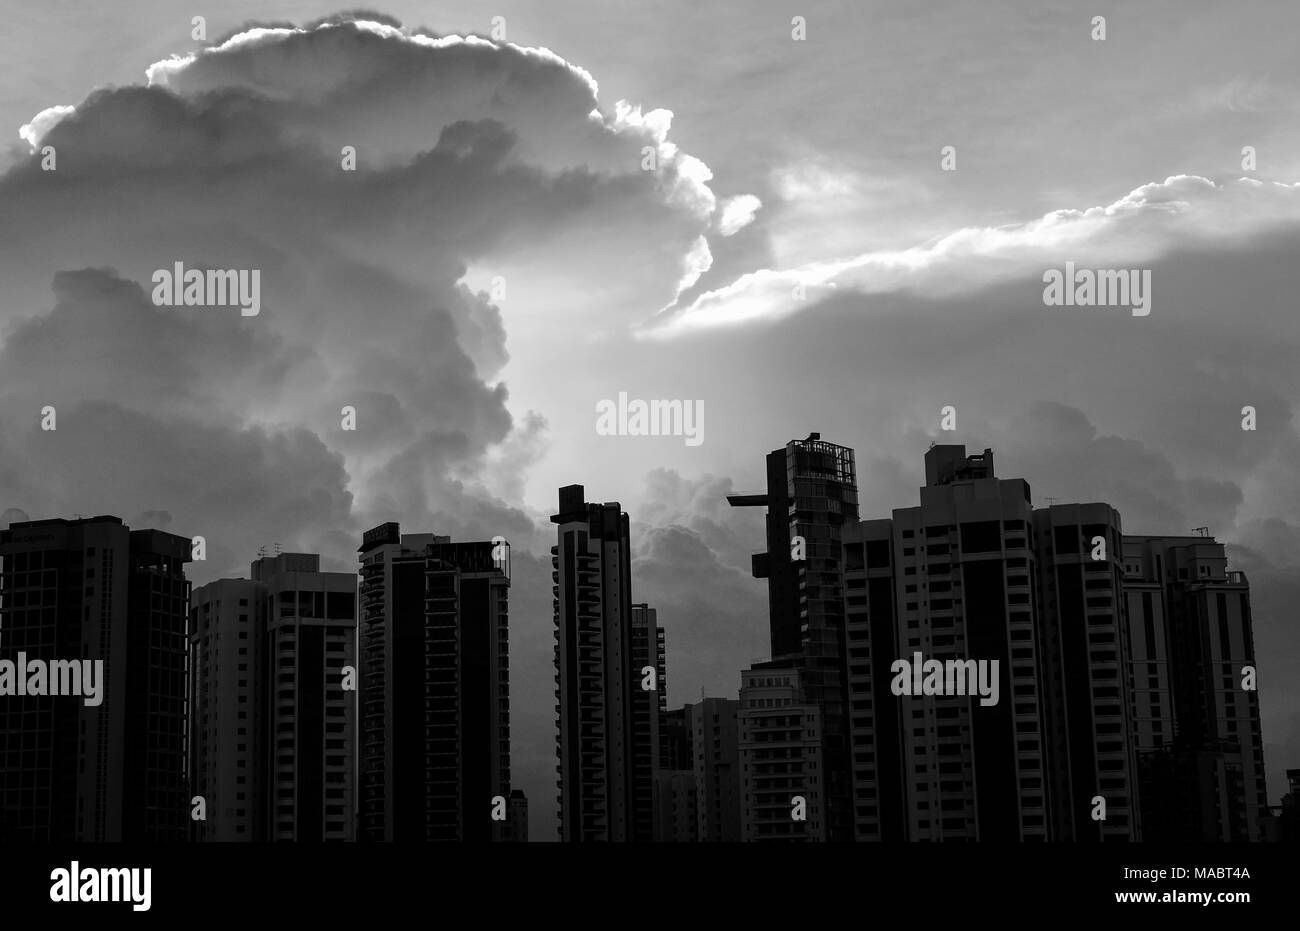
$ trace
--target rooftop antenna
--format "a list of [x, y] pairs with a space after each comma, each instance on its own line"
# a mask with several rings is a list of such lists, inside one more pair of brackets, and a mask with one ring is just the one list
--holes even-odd
[[266, 558], [266, 549], [265, 545], [260, 545], [257, 554], [259, 558]]

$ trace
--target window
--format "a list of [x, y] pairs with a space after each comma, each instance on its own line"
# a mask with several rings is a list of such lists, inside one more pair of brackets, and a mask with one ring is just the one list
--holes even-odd
[[961, 549], [967, 553], [974, 553], [997, 552], [1001, 550], [1001, 529], [999, 520], [961, 523]]

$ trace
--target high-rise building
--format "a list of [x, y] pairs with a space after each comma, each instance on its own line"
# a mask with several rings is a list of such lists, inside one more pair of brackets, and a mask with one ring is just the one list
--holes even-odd
[[681, 708], [663, 712], [660, 722], [660, 748], [658, 769], [666, 771], [692, 770], [694, 757], [691, 742], [691, 733], [688, 717], [688, 705]]
[[1224, 545], [1207, 536], [1123, 536], [1124, 590], [1129, 616], [1131, 707], [1141, 772], [1144, 839], [1167, 841], [1252, 841], [1265, 839], [1267, 799], [1258, 699], [1248, 667], [1256, 666], [1248, 582], [1241, 571], [1228, 571]]
[[[846, 648], [855, 836], [860, 840], [1261, 840], [1272, 829], [1263, 817], [1266, 806], [1248, 586], [1243, 573], [1227, 571], [1223, 547], [1207, 537], [1124, 537], [1119, 511], [1105, 503], [1070, 504], [1032, 510], [1028, 483], [996, 478], [991, 449], [974, 456], [958, 445], [933, 445], [928, 452], [920, 507], [893, 511], [892, 519], [850, 522], [842, 532]], [[940, 689], [930, 695], [894, 694], [893, 662], [998, 662], [998, 702]]]
[[698, 802], [695, 773], [692, 769], [680, 770], [660, 770], [655, 773], [655, 822], [654, 840], [663, 842], [692, 843], [698, 841]]
[[118, 517], [101, 516], [74, 520], [58, 519], [19, 522], [0, 532], [0, 658], [15, 663], [20, 655], [45, 662], [83, 660], [103, 662], [97, 706], [71, 695], [11, 695], [0, 701], [0, 839], [31, 842], [184, 841], [190, 818], [185, 774], [186, 630], [190, 586], [183, 568], [191, 556], [191, 539], [153, 530], [129, 530]]
[[1123, 587], [1124, 567], [1120, 514], [1106, 503], [1057, 505], [1033, 511], [1033, 539], [1039, 583], [1037, 589], [1039, 662], [1043, 675], [1044, 736], [1054, 839], [1096, 841], [1141, 841], [1137, 754], [1132, 715], [1130, 639]]
[[361, 565], [360, 609], [362, 737], [361, 758], [361, 831], [367, 840], [501, 840], [504, 824], [491, 816], [497, 796], [510, 797], [508, 620], [509, 546], [504, 541], [456, 543], [432, 534], [401, 534], [398, 523], [389, 522], [366, 532], [359, 550]]
[[631, 625], [632, 668], [637, 675], [630, 697], [632, 733], [633, 770], [639, 780], [631, 798], [633, 816], [640, 827], [639, 840], [653, 840], [654, 811], [653, 804], [653, 775], [657, 768], [660, 748], [660, 714], [666, 712], [666, 691], [664, 679], [666, 668], [663, 631], [658, 625], [657, 610], [644, 603], [632, 604]]
[[845, 638], [842, 563], [842, 537], [844, 525], [858, 520], [858, 500], [853, 450], [821, 440], [820, 434], [814, 432], [805, 440], [795, 440], [767, 455], [767, 490], [763, 494], [727, 496], [731, 506], [766, 508], [767, 551], [753, 557], [753, 576], [768, 581], [772, 661], [796, 665], [804, 700], [819, 707], [826, 769], [823, 807], [829, 840], [851, 840], [854, 834], [846, 690], [848, 674]]
[[741, 832], [743, 841], [823, 842], [829, 839], [826, 820], [825, 762], [820, 707], [805, 700], [798, 666], [770, 660], [743, 670], [738, 713], [741, 780]]
[[697, 840], [705, 842], [735, 842], [741, 840], [741, 780], [739, 750], [739, 701], [734, 699], [704, 698], [700, 702], [686, 706], [694, 755], [694, 781], [698, 795], [697, 810]]
[[649, 619], [654, 628], [654, 637], [653, 646], [655, 654], [656, 678], [656, 722], [657, 744], [655, 763], [657, 769], [665, 766], [662, 756], [664, 745], [663, 728], [668, 714], [667, 696], [666, 634], [664, 629], [658, 625], [657, 611], [642, 603], [641, 609], [649, 613]]
[[195, 839], [219, 841], [249, 840], [349, 841], [355, 839], [356, 671], [356, 576], [350, 573], [320, 572], [317, 554], [285, 553], [254, 560], [250, 579], [221, 579], [194, 590], [190, 629], [191, 707], [190, 779], [192, 793], [205, 799], [207, 818], [194, 824]]
[[357, 579], [353, 573], [319, 572], [319, 555], [286, 553], [257, 559], [252, 565], [252, 579], [265, 587], [265, 707], [267, 715], [267, 834], [269, 840], [346, 841], [355, 840], [355, 816]]
[[265, 586], [250, 579], [221, 579], [193, 589], [190, 624], [189, 781], [191, 795], [202, 798], [206, 817], [193, 822], [191, 829], [195, 841], [266, 841], [268, 783], [266, 744], [267, 658], [265, 647]]
[[[997, 479], [991, 450], [967, 457], [964, 445], [933, 445], [925, 457], [927, 485], [920, 489], [920, 506], [893, 511], [892, 524], [899, 659], [949, 662], [997, 664], [997, 701], [986, 705], [982, 696], [967, 694], [896, 695], [900, 703], [903, 756], [909, 819], [908, 836], [914, 840], [1046, 840], [1049, 836], [1042, 702], [1034, 618], [1034, 565], [1030, 487], [1023, 479]], [[851, 701], [876, 701], [872, 693], [851, 693]]]
[[891, 692], [891, 664], [902, 655], [897, 627], [893, 546], [893, 523], [889, 518], [848, 523], [844, 530], [845, 619], [849, 685], [854, 817], [854, 840], [898, 842], [908, 838], [908, 812], [904, 785], [907, 773], [903, 757], [902, 731], [903, 719], [902, 702]]
[[656, 669], [658, 634], [652, 611], [632, 608], [628, 517], [617, 503], [587, 503], [581, 484], [560, 488], [558, 513], [550, 519], [557, 524], [558, 542], [552, 549], [555, 638], [559, 832], [562, 841], [651, 841], [654, 836], [654, 772], [658, 746], [658, 696], [642, 688], [646, 666]]
[[662, 711], [659, 723], [659, 750], [654, 780], [655, 840], [671, 842], [696, 842], [698, 810], [692, 743], [692, 733], [688, 705], [677, 709]]

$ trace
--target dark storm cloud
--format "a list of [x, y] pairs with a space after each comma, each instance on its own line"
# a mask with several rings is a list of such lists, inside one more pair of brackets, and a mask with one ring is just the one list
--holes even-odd
[[632, 515], [633, 567], [633, 598], [657, 608], [660, 625], [665, 629], [669, 657], [668, 684], [670, 700], [673, 704], [698, 700], [701, 689], [714, 696], [734, 696], [738, 690], [740, 667], [769, 653], [766, 588], [750, 575], [750, 554], [764, 549], [763, 520], [758, 511], [735, 511], [725, 502], [726, 495], [736, 491], [729, 479], [706, 476], [697, 480], [687, 480], [672, 470], [656, 469], [646, 476], [644, 491]]
[[681, 526], [649, 528], [639, 535], [632, 564], [634, 580], [633, 599], [646, 601], [658, 610], [659, 624], [665, 629], [668, 652], [672, 659], [667, 672], [669, 699], [675, 704], [698, 700], [701, 688], [713, 696], [734, 697], [738, 691], [740, 669], [750, 661], [769, 657], [766, 590], [745, 571], [722, 563], [696, 532]]
[[[352, 571], [359, 531], [385, 520], [462, 539], [508, 538], [515, 547], [511, 627], [516, 779], [535, 801], [533, 827], [543, 837], [555, 826], [548, 807], [553, 753], [549, 523], [521, 507], [525, 472], [547, 448], [546, 417], [507, 409], [508, 319], [494, 290], [496, 269], [531, 264], [555, 276], [540, 287], [560, 329], [637, 319], [643, 308], [609, 297], [632, 294], [652, 307], [672, 299], [702, 235], [716, 228], [708, 169], [666, 141], [670, 114], [625, 106], [601, 109], [592, 76], [548, 51], [403, 29], [389, 17], [355, 12], [299, 27], [273, 23], [241, 28], [200, 53], [150, 66], [149, 85], [99, 89], [72, 107], [50, 107], [23, 129], [33, 153], [0, 176], [0, 373], [0, 479], [10, 506], [39, 517], [106, 512], [207, 540], [207, 562], [190, 566], [191, 579], [244, 574], [259, 545], [320, 552], [328, 570]], [[231, 308], [154, 307], [151, 275], [179, 261], [188, 268], [259, 269], [262, 312], [247, 319]], [[57, 407], [57, 431], [38, 428], [44, 405]], [[58, 169], [42, 171], [43, 146], [53, 147]], [[356, 171], [343, 171], [344, 147], [355, 150]], [[344, 430], [344, 409], [355, 409], [356, 431]], [[655, 153], [655, 170], [641, 169], [646, 147]]]
[[315, 434], [300, 427], [276, 433], [259, 427], [207, 424], [131, 411], [109, 402], [88, 400], [57, 407], [57, 430], [43, 431], [36, 413], [24, 418], [31, 426], [8, 433], [0, 444], [5, 461], [23, 460], [24, 476], [15, 487], [27, 510], [39, 517], [110, 513], [128, 517], [150, 511], [165, 510], [173, 516], [167, 530], [186, 536], [203, 535], [207, 542], [207, 565], [195, 564], [193, 576], [245, 575], [252, 541], [283, 543], [286, 549], [312, 549], [335, 527], [348, 523], [351, 504], [341, 457], [330, 452]]
[[[438, 38], [401, 31], [390, 19], [346, 13], [303, 28], [244, 29], [201, 53], [150, 67], [151, 86], [110, 88], [35, 122], [30, 138], [57, 152], [57, 171], [42, 171], [39, 150], [0, 179], [0, 268], [9, 286], [0, 305], [0, 325], [8, 322], [6, 395], [16, 416], [29, 418], [43, 404], [98, 399], [152, 418], [284, 435], [301, 428], [342, 457], [341, 486], [357, 491], [356, 505], [341, 518], [351, 530], [395, 515], [448, 532], [534, 537], [533, 520], [480, 481], [480, 471], [513, 488], [545, 421], [529, 418], [517, 442], [504, 384], [492, 383], [508, 359], [505, 322], [492, 295], [463, 281], [471, 264], [487, 266], [510, 254], [546, 255], [551, 248], [601, 259], [623, 251], [671, 297], [683, 255], [708, 224], [713, 202], [702, 167], [666, 142], [666, 120], [625, 106], [602, 116], [591, 76], [549, 52], [469, 38]], [[222, 309], [154, 307], [148, 301], [150, 275], [179, 261], [190, 267], [260, 269], [263, 312], [246, 320]], [[139, 478], [123, 469], [101, 488], [128, 494]], [[201, 499], [205, 480], [200, 470], [172, 493]], [[646, 144], [662, 156], [659, 171], [640, 170]], [[158, 499], [138, 506], [168, 509], [182, 522], [182, 505]], [[357, 171], [342, 171], [342, 147], [355, 146]], [[356, 433], [341, 428], [344, 406], [356, 409]], [[57, 496], [44, 495], [45, 507], [66, 511]], [[291, 522], [280, 534], [292, 537], [306, 528]]]
[[202, 419], [277, 390], [284, 370], [302, 361], [307, 351], [288, 348], [276, 334], [257, 330], [250, 322], [208, 314], [177, 314], [172, 308], [156, 307], [138, 282], [124, 280], [109, 268], [58, 272], [53, 281], [53, 308], [46, 314], [21, 318], [6, 334], [0, 353], [5, 376], [0, 389], [6, 399], [38, 407], [67, 400], [110, 399], [123, 407]]

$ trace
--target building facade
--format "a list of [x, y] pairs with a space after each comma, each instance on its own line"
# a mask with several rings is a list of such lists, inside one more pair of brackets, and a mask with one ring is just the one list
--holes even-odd
[[266, 841], [268, 801], [266, 683], [268, 674], [265, 634], [266, 593], [263, 584], [249, 579], [221, 579], [193, 589], [190, 623], [189, 778], [191, 797], [202, 798], [205, 817], [192, 823], [190, 836], [197, 841], [236, 842]]
[[355, 839], [356, 676], [356, 577], [350, 573], [320, 572], [317, 554], [285, 553], [253, 561], [250, 579], [220, 579], [194, 590], [190, 636], [191, 700], [190, 782], [192, 794], [204, 798], [208, 816], [193, 825], [195, 839], [207, 841], [350, 841]]
[[1207, 536], [1124, 536], [1124, 591], [1130, 622], [1131, 713], [1140, 761], [1146, 839], [1170, 841], [1253, 841], [1266, 839], [1267, 795], [1258, 699], [1253, 681], [1256, 662], [1248, 580], [1243, 572], [1228, 570], [1224, 545]]
[[561, 841], [649, 841], [654, 839], [654, 776], [658, 745], [658, 694], [643, 688], [647, 669], [657, 667], [658, 626], [651, 612], [632, 603], [628, 517], [617, 503], [586, 503], [582, 485], [560, 488], [558, 513], [551, 518], [557, 526], [558, 543], [552, 550], [555, 640], [559, 831]]
[[697, 793], [697, 840], [704, 842], [738, 842], [741, 838], [741, 780], [739, 746], [739, 717], [740, 703], [737, 699], [706, 698], [687, 707], [694, 759], [693, 775]]
[[826, 770], [822, 813], [829, 840], [851, 840], [854, 834], [848, 703], [848, 667], [845, 636], [842, 552], [844, 527], [858, 519], [857, 477], [853, 450], [823, 440], [814, 432], [806, 440], [795, 440], [766, 457], [767, 490], [763, 494], [727, 496], [732, 507], [765, 507], [767, 552], [753, 556], [753, 576], [768, 582], [771, 659], [796, 666], [804, 699], [818, 706]]
[[0, 533], [0, 659], [16, 662], [21, 654], [31, 661], [103, 661], [96, 706], [70, 695], [11, 695], [0, 701], [0, 839], [25, 842], [184, 841], [190, 815], [186, 789], [186, 630], [190, 589], [184, 569], [191, 556], [191, 539], [153, 530], [131, 530], [114, 516], [55, 519], [14, 523]]
[[738, 713], [741, 784], [741, 838], [747, 842], [826, 842], [829, 838], [826, 811], [826, 768], [820, 706], [805, 699], [798, 667], [773, 660], [743, 671]]
[[1132, 659], [1124, 585], [1124, 561], [1120, 513], [1105, 503], [1054, 505], [1034, 512], [1034, 540], [1038, 571], [1040, 660], [1044, 673], [1045, 732], [1055, 839], [1083, 841], [1142, 841], [1136, 735], [1133, 722]]
[[361, 827], [363, 839], [375, 841], [503, 840], [506, 823], [491, 816], [497, 797], [510, 798], [508, 613], [509, 545], [503, 541], [455, 543], [434, 534], [401, 534], [399, 524], [390, 522], [366, 532], [359, 550], [361, 565]]

